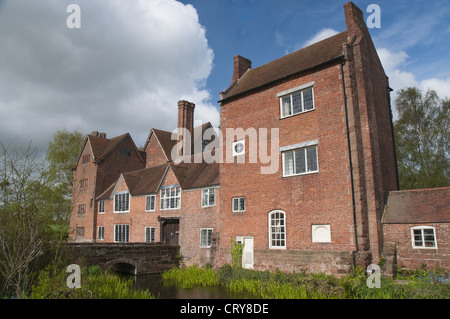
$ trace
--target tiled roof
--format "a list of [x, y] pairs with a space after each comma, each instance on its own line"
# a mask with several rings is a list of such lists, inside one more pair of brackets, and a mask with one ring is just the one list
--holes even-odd
[[204, 162], [202, 163], [182, 163], [177, 165], [171, 164], [172, 169], [179, 182], [182, 189], [188, 189], [219, 185], [219, 164], [214, 162], [210, 164]]
[[[132, 196], [136, 196], [140, 195], [151, 194], [158, 192], [159, 188], [168, 169], [169, 165], [165, 164], [151, 167], [144, 169], [127, 172], [122, 174], [129, 191]], [[106, 199], [111, 198], [113, 192], [121, 178], [120, 178], [110, 186], [107, 190], [97, 197], [97, 200]]]
[[275, 60], [256, 68], [248, 70], [239, 80], [231, 85], [223, 94], [221, 100], [223, 101], [237, 95], [260, 87], [318, 66], [343, 56], [342, 46], [347, 40], [347, 32], [345, 31], [316, 43]]
[[426, 189], [417, 190], [395, 191], [389, 192], [382, 220], [382, 223], [387, 224], [406, 224], [429, 223], [450, 223], [450, 187], [446, 187], [442, 188]]

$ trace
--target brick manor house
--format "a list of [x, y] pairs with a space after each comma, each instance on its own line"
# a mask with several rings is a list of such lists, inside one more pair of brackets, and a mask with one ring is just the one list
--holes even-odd
[[[220, 139], [218, 135], [206, 134], [212, 126], [208, 123], [194, 128], [194, 104], [187, 101], [178, 101], [178, 133], [173, 139], [171, 132], [151, 128], [143, 150], [139, 151], [129, 133], [107, 139], [105, 133], [93, 132], [87, 136], [74, 170], [73, 205], [70, 224], [73, 231], [72, 240], [78, 242], [112, 243], [117, 242], [162, 242], [179, 245], [184, 265], [211, 265], [218, 267], [231, 261], [230, 238], [244, 244], [242, 267], [264, 270], [301, 271], [321, 271], [338, 274], [348, 273], [354, 265], [365, 266], [378, 261], [386, 247], [394, 249], [396, 263], [413, 267], [420, 261], [436, 267], [447, 268], [450, 263], [449, 216], [449, 188], [423, 191], [398, 191], [398, 183], [392, 120], [389, 83], [359, 8], [349, 1], [344, 7], [347, 30], [256, 68], [252, 68], [251, 61], [241, 56], [234, 57], [234, 71], [230, 87], [220, 94], [220, 136], [225, 136], [226, 130], [238, 128], [232, 138]], [[252, 162], [253, 139], [261, 141], [263, 128], [272, 133], [276, 129], [277, 135], [268, 134], [267, 144], [275, 171], [267, 174], [261, 172], [270, 165], [260, 157]], [[222, 161], [191, 160], [197, 155], [221, 155]], [[192, 138], [192, 144], [185, 143], [186, 130]], [[427, 205], [421, 204], [422, 199], [432, 201]], [[214, 142], [218, 149], [208, 148]]]

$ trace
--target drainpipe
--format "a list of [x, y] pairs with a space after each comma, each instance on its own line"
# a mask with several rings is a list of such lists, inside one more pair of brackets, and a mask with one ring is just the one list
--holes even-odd
[[356, 269], [356, 258], [355, 254], [359, 251], [358, 242], [358, 238], [356, 218], [355, 198], [354, 187], [354, 181], [352, 161], [352, 156], [350, 139], [349, 126], [348, 116], [347, 101], [347, 97], [345, 88], [344, 69], [345, 58], [343, 58], [341, 62], [341, 69], [343, 86], [343, 90], [345, 110], [346, 127], [347, 133], [348, 147], [350, 166], [351, 181], [352, 197], [352, 203], [353, 217], [354, 227], [355, 245], [355, 249], [352, 253], [353, 263], [354, 269]]

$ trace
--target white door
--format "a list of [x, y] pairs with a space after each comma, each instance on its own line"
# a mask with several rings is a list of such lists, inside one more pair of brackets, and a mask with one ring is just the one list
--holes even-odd
[[248, 269], [253, 269], [253, 251], [254, 241], [253, 237], [244, 237], [243, 239], [244, 245], [242, 257], [242, 267]]

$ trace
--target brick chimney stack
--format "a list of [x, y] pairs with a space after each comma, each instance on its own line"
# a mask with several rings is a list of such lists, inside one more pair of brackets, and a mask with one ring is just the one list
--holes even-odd
[[[189, 155], [193, 153], [193, 142], [194, 126], [193, 128], [194, 122], [194, 114], [195, 104], [184, 100], [178, 101], [178, 135], [177, 142], [180, 142], [183, 138], [182, 144], [178, 143], [179, 147], [178, 152], [179, 155]], [[190, 139], [184, 139], [183, 136], [183, 129], [187, 129], [190, 133]], [[190, 141], [190, 145], [186, 144]]]
[[250, 60], [239, 55], [238, 55], [234, 57], [234, 71], [232, 81], [232, 83], [236, 82], [248, 69], [251, 69], [251, 62]]
[[348, 31], [354, 35], [354, 34], [359, 33], [361, 29], [365, 28], [365, 23], [363, 15], [363, 13], [360, 8], [359, 8], [352, 2], [348, 2], [344, 4], [345, 17], [347, 30]]

